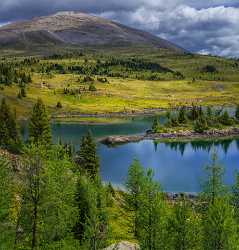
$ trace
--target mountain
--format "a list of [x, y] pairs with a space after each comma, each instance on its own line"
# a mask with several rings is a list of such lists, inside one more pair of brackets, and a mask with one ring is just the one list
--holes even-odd
[[128, 27], [123, 25], [100, 17], [78, 12], [60, 12], [49, 16], [38, 17], [31, 20], [12, 23], [1, 27], [0, 30], [0, 47], [3, 48], [26, 49], [32, 49], [40, 47], [59, 46], [85, 47], [94, 48], [101, 47], [105, 48], [116, 47], [142, 47], [161, 48], [180, 53], [184, 52], [183, 49], [165, 40], [151, 34], [147, 32]]

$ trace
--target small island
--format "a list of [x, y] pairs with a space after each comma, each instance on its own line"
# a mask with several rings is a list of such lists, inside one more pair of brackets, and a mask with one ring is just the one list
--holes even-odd
[[234, 138], [239, 136], [239, 104], [236, 108], [235, 112], [231, 115], [225, 108], [220, 108], [204, 107], [193, 104], [190, 108], [183, 106], [174, 111], [168, 111], [165, 116], [164, 122], [160, 122], [158, 117], [155, 118], [151, 129], [145, 132], [145, 134], [128, 136], [112, 136], [101, 139], [100, 142], [110, 146], [132, 142], [137, 142], [148, 139], [151, 140], [170, 140], [168, 141], [178, 140], [183, 141], [188, 140], [192, 140], [218, 138]]

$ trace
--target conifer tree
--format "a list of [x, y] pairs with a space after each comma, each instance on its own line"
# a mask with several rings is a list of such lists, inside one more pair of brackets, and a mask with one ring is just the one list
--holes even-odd
[[131, 220], [133, 220], [133, 232], [136, 238], [138, 235], [139, 223], [138, 212], [141, 205], [140, 197], [145, 176], [144, 175], [144, 169], [138, 160], [134, 160], [132, 164], [129, 168], [128, 173], [126, 184], [127, 191], [125, 195], [126, 207], [132, 216]]
[[178, 114], [178, 122], [181, 124], [185, 124], [187, 122], [186, 109], [185, 107], [181, 107]]
[[223, 111], [225, 112], [220, 116], [220, 122], [224, 125], [229, 126], [227, 125], [232, 125], [233, 123], [233, 121], [229, 115], [227, 111]]
[[137, 212], [139, 220], [138, 227], [138, 238], [140, 245], [141, 249], [149, 250], [154, 249], [164, 249], [168, 244], [166, 235], [167, 235], [166, 229], [166, 225], [165, 221], [167, 217], [166, 218], [166, 213], [165, 204], [162, 195], [161, 189], [159, 184], [153, 180], [154, 175], [152, 169], [148, 169], [144, 178], [139, 200], [141, 204]]
[[34, 106], [31, 114], [29, 126], [29, 135], [30, 139], [33, 143], [46, 145], [50, 145], [51, 143], [52, 136], [51, 135], [51, 130], [50, 121], [47, 112], [46, 108], [41, 99], [38, 99], [36, 104]]
[[205, 170], [207, 175], [206, 180], [203, 186], [203, 192], [202, 194], [206, 200], [210, 203], [214, 203], [215, 199], [219, 197], [222, 197], [227, 194], [227, 189], [225, 185], [223, 180], [224, 176], [224, 167], [219, 164], [217, 154], [214, 152], [212, 155], [212, 161], [210, 165], [207, 165]]
[[105, 246], [108, 234], [108, 216], [106, 210], [106, 194], [104, 188], [99, 180], [93, 181], [85, 176], [79, 177], [78, 182], [76, 197], [76, 202], [78, 206], [78, 220], [74, 228], [75, 237], [80, 241], [81, 245], [88, 249], [94, 250], [101, 249]]
[[171, 245], [172, 249], [180, 249], [184, 250], [201, 249], [201, 234], [202, 234], [200, 222], [201, 223], [199, 218], [193, 210], [187, 199], [183, 196], [177, 201], [173, 208], [172, 214], [169, 218], [169, 230], [170, 232], [169, 245]]
[[0, 146], [5, 147], [9, 149], [16, 150], [20, 145], [20, 138], [17, 126], [15, 114], [11, 111], [4, 98], [0, 106]]
[[216, 198], [213, 203], [210, 204], [208, 209], [203, 219], [203, 223], [204, 239], [203, 241], [204, 249], [211, 250], [222, 250], [227, 249], [234, 250], [238, 249], [237, 225], [234, 219], [234, 212], [233, 207], [229, 204], [228, 199], [222, 198]]
[[158, 118], [159, 117], [156, 117], [153, 122], [152, 129], [153, 132], [156, 133], [160, 126], [160, 124]]
[[236, 176], [235, 184], [233, 185], [232, 190], [232, 203], [234, 207], [235, 211], [235, 215], [238, 223], [239, 221], [239, 173], [237, 173]]
[[235, 113], [235, 117], [238, 121], [239, 119], [239, 105], [237, 105]]
[[208, 129], [208, 125], [207, 121], [204, 116], [201, 116], [195, 121], [194, 126], [194, 131], [198, 133], [202, 133], [206, 131]]
[[9, 164], [6, 159], [0, 156], [0, 181], [1, 185], [0, 190], [0, 249], [13, 249], [14, 245], [15, 236], [14, 232], [15, 230], [13, 218], [11, 208], [12, 210], [13, 205], [11, 204], [14, 202], [13, 183], [13, 176], [12, 176]]
[[75, 224], [77, 216], [77, 208], [75, 205], [76, 179], [71, 169], [72, 168], [72, 164], [65, 153], [63, 148], [59, 146], [46, 150], [45, 146], [40, 146], [33, 144], [24, 149], [24, 159], [22, 169], [22, 190], [21, 197], [20, 226], [22, 230], [22, 234], [18, 242], [17, 247], [23, 246], [23, 249], [52, 249], [61, 242], [72, 237], [71, 230]]
[[90, 131], [88, 131], [87, 135], [83, 136], [81, 140], [80, 150], [76, 161], [80, 167], [83, 172], [89, 175], [89, 177], [93, 179], [97, 178], [97, 177], [99, 173], [100, 164], [99, 163], [99, 158], [97, 154], [97, 151], [96, 144], [92, 135]]

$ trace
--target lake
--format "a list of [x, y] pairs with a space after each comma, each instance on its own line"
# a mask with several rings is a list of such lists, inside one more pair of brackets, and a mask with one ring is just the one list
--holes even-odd
[[[101, 161], [101, 176], [105, 182], [110, 182], [116, 186], [122, 187], [126, 179], [128, 168], [134, 159], [138, 158], [144, 166], [153, 168], [155, 173], [155, 178], [159, 180], [164, 190], [168, 192], [196, 192], [200, 191], [203, 178], [205, 171], [205, 167], [210, 161], [212, 152], [215, 151], [218, 153], [219, 162], [225, 166], [225, 181], [229, 186], [233, 183], [235, 174], [239, 169], [239, 140], [201, 141], [185, 143], [156, 143], [150, 140], [146, 140], [138, 143], [131, 143], [111, 148], [98, 143], [98, 151]], [[90, 129], [96, 138], [103, 137], [110, 135], [120, 135], [139, 134], [144, 132], [152, 126], [153, 117], [135, 117], [127, 120], [119, 124], [97, 125], [84, 125], [76, 123], [53, 123], [52, 126], [54, 142], [58, 142], [59, 138], [66, 143], [71, 143], [75, 145], [76, 149], [79, 149], [80, 140], [82, 136]]]

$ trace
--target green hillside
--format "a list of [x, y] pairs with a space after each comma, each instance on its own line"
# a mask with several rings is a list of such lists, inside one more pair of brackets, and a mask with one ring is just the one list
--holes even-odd
[[235, 60], [216, 57], [187, 54], [175, 54], [166, 50], [139, 49], [130, 53], [126, 50], [117, 51], [80, 52], [59, 53], [51, 56], [5, 56], [0, 59], [0, 96], [5, 97], [15, 108], [20, 118], [25, 118], [36, 99], [40, 96], [55, 116], [70, 116], [74, 114], [99, 114], [119, 112], [137, 112], [146, 109], [153, 109], [174, 107], [180, 105], [189, 105], [196, 103], [203, 105], [234, 105], [238, 103], [239, 89], [239, 61]]

